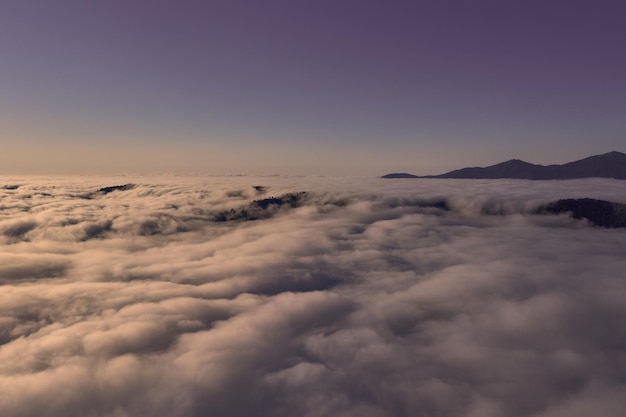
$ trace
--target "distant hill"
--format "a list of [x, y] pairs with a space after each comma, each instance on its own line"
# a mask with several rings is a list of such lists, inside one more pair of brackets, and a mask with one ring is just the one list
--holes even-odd
[[469, 167], [451, 171], [445, 174], [419, 177], [408, 174], [388, 174], [381, 178], [446, 178], [469, 179], [498, 179], [503, 178], [518, 179], [541, 180], [566, 179], [575, 179], [595, 177], [621, 179], [626, 179], [626, 154], [615, 151], [590, 157], [560, 165], [536, 165], [518, 159], [514, 159], [487, 167]]
[[412, 174], [406, 173], [391, 173], [383, 176], [380, 178], [420, 178], [417, 176]]

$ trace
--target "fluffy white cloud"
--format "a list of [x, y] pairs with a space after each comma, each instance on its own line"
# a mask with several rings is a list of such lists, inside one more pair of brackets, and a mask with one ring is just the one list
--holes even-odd
[[[626, 313], [626, 230], [596, 228], [567, 216], [532, 215], [535, 207], [555, 199], [589, 197], [625, 202], [626, 183], [612, 179], [551, 182], [508, 181], [178, 177], [96, 178], [24, 178], [0, 179], [11, 186], [0, 191], [0, 416], [163, 416], [242, 415], [293, 416], [526, 416], [551, 417], [587, 415], [622, 416], [626, 410], [626, 338], [620, 326]], [[253, 200], [307, 190], [298, 207], [273, 205], [261, 209]], [[127, 183], [136, 185], [106, 193], [99, 188]]]

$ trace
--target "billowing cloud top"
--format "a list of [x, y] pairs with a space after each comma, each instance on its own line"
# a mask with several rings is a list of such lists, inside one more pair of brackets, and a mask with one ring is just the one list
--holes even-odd
[[620, 417], [626, 414], [626, 339], [622, 321], [626, 314], [626, 230], [591, 227], [587, 222], [564, 216], [532, 214], [534, 209], [555, 199], [591, 197], [626, 203], [626, 183], [614, 180], [582, 180], [561, 182], [349, 179], [177, 177], [95, 178], [4, 178], [0, 184], [0, 413], [4, 417], [47, 416], [298, 416], [400, 416], [535, 417], [588, 416]]

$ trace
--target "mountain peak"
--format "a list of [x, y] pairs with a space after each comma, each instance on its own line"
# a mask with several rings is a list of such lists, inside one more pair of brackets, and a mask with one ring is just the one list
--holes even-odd
[[535, 165], [519, 159], [510, 159], [510, 160], [494, 165], [495, 166], [530, 166]]
[[616, 151], [613, 151], [597, 156], [599, 158], [613, 160], [619, 160], [626, 161], [626, 154]]

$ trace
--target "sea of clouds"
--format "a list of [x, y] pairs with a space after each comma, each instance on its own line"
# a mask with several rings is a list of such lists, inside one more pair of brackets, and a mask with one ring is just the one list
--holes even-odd
[[[539, 205], [558, 199], [588, 197], [626, 203], [626, 181], [599, 179], [564, 181], [474, 180], [386, 180], [370, 178], [193, 177], [4, 177], [0, 177], [0, 415], [4, 417], [58, 417], [335, 416], [384, 417], [400, 416], [465, 417], [623, 417], [626, 410], [626, 229], [605, 229], [565, 216], [532, 214]], [[256, 206], [254, 201], [301, 191], [296, 204]], [[129, 183], [134, 186], [98, 191], [104, 187]]]

